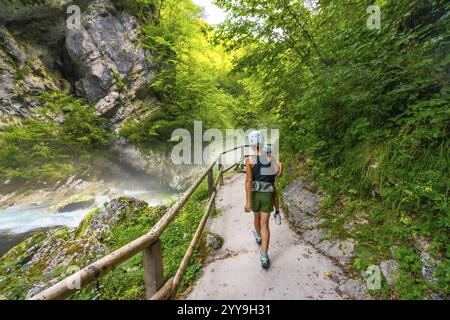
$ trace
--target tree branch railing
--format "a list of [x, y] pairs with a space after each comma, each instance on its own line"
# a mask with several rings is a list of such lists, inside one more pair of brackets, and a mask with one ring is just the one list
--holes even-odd
[[[239, 165], [245, 159], [245, 149], [248, 145], [244, 145], [222, 152], [218, 157], [184, 193], [178, 200], [152, 228], [149, 232], [107, 255], [68, 277], [60, 281], [49, 288], [32, 297], [31, 300], [61, 300], [66, 298], [92, 283], [116, 267], [143, 251], [144, 278], [146, 298], [153, 300], [174, 299], [193, 254], [202, 234], [211, 210], [214, 206], [215, 198], [217, 194], [217, 185], [223, 185], [223, 174]], [[206, 177], [208, 177], [209, 199], [202, 218], [187, 250], [175, 275], [164, 284], [162, 252], [160, 237], [165, 230]], [[241, 159], [225, 169], [223, 165], [223, 155], [241, 149]], [[213, 171], [217, 163], [219, 173], [214, 181]]]

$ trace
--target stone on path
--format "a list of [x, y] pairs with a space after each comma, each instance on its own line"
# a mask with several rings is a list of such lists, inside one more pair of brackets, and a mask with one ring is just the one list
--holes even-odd
[[400, 268], [400, 264], [395, 260], [385, 260], [387, 261], [383, 261], [380, 263], [380, 267], [381, 271], [389, 286], [394, 286], [397, 279], [399, 275]]

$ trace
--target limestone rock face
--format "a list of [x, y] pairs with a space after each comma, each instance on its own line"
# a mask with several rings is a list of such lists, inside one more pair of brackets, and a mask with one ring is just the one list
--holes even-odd
[[206, 237], [206, 244], [207, 248], [212, 251], [217, 250], [221, 248], [223, 244], [223, 238], [219, 236], [219, 235], [209, 231]]
[[63, 43], [65, 28], [65, 8], [74, 1], [66, 0], [49, 0], [44, 3], [30, 3], [26, 4], [22, 1], [16, 0], [2, 2], [2, 9], [0, 13], [0, 124], [14, 122], [19, 119], [30, 117], [34, 115], [34, 109], [40, 106], [41, 102], [37, 97], [42, 91], [51, 91], [68, 92], [70, 88], [70, 80], [67, 75], [71, 72], [71, 66], [63, 49]]
[[[11, 0], [2, 2], [2, 9], [0, 12], [0, 21], [4, 22], [25, 21], [33, 20], [37, 19], [50, 18], [55, 17], [55, 15], [59, 15], [63, 9], [64, 6], [75, 1], [71, 0], [48, 0], [44, 2], [40, 2], [36, 1], [35, 4], [28, 0], [28, 3], [18, 0]], [[81, 1], [76, 1], [77, 2], [83, 2]]]
[[[118, 88], [117, 82], [124, 82], [131, 81], [130, 76], [137, 75], [146, 77], [147, 64], [145, 52], [139, 44], [138, 38], [139, 28], [137, 19], [125, 12], [120, 12], [116, 10], [111, 2], [106, 0], [96, 0], [82, 14], [82, 24], [80, 29], [67, 29], [65, 41], [68, 52], [73, 61], [81, 78], [77, 83], [77, 89], [92, 103], [99, 101]], [[104, 108], [100, 112], [110, 111]]]
[[[54, 91], [67, 92], [69, 88], [69, 83], [65, 79], [58, 75], [51, 73], [39, 55], [48, 55], [48, 50], [38, 45], [24, 44], [20, 39], [20, 35], [15, 35], [2, 25], [0, 25], [0, 124], [10, 122], [16, 119], [30, 117], [33, 109], [41, 104], [36, 97], [40, 93], [44, 91]], [[54, 63], [53, 59], [47, 56], [49, 63]]]
[[[120, 126], [122, 121], [141, 109], [143, 105], [156, 104], [156, 100], [147, 93], [147, 85], [155, 76], [155, 69], [147, 62], [151, 60], [151, 55], [142, 48], [139, 41], [140, 25], [137, 19], [125, 11], [118, 11], [110, 0], [50, 0], [42, 4], [25, 5], [17, 0], [3, 2], [0, 14], [0, 124], [13, 122], [20, 119], [34, 116], [34, 111], [43, 103], [36, 98], [44, 91], [52, 91], [65, 92], [84, 97], [95, 109], [98, 114], [106, 116], [112, 125]], [[71, 5], [79, 5], [81, 13], [81, 26], [77, 28], [68, 27], [66, 23], [68, 17], [67, 8]]]
[[80, 225], [78, 231], [78, 235], [84, 237], [90, 237], [99, 238], [114, 227], [121, 221], [125, 220], [128, 215], [133, 214], [135, 211], [144, 209], [148, 206], [146, 202], [131, 198], [130, 199], [124, 198], [119, 198], [112, 201], [100, 210], [93, 213], [91, 219], [83, 221]]
[[75, 196], [68, 199], [62, 203], [58, 205], [56, 209], [58, 213], [72, 212], [77, 210], [90, 208], [91, 207], [95, 204], [95, 197], [92, 196], [84, 197]]
[[383, 261], [380, 263], [380, 267], [381, 271], [389, 286], [394, 286], [397, 279], [399, 275], [400, 268], [400, 264], [395, 260], [385, 260], [387, 261]]

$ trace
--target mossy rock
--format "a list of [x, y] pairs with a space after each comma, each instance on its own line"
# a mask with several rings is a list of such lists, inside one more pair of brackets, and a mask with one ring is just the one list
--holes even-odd
[[[46, 232], [43, 231], [35, 234], [14, 247], [10, 250], [2, 257], [0, 259], [0, 266], [5, 267], [10, 271], [14, 269], [14, 267], [18, 267], [22, 266], [27, 263], [36, 252], [39, 248], [41, 243], [46, 237]], [[0, 269], [0, 273], [5, 270]]]
[[123, 197], [112, 201], [103, 208], [94, 210], [85, 217], [77, 228], [60, 227], [37, 233], [13, 248], [0, 259], [0, 294], [9, 299], [24, 299], [30, 294], [34, 294], [62, 279], [67, 276], [68, 267], [75, 267], [81, 268], [95, 261], [110, 252], [116, 247], [123, 245], [121, 241], [126, 242], [147, 232], [159, 219], [165, 211], [158, 208], [149, 208], [146, 202]]

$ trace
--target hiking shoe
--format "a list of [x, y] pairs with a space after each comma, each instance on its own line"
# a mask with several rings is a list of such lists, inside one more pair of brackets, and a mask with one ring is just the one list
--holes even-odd
[[280, 212], [276, 212], [274, 216], [275, 223], [279, 225], [281, 225], [281, 216]]
[[260, 245], [262, 244], [262, 240], [261, 236], [258, 232], [254, 231], [253, 230], [253, 234], [255, 238], [257, 244]]
[[264, 269], [268, 269], [270, 266], [270, 261], [269, 257], [267, 253], [261, 253], [261, 258], [260, 256], [262, 268]]

